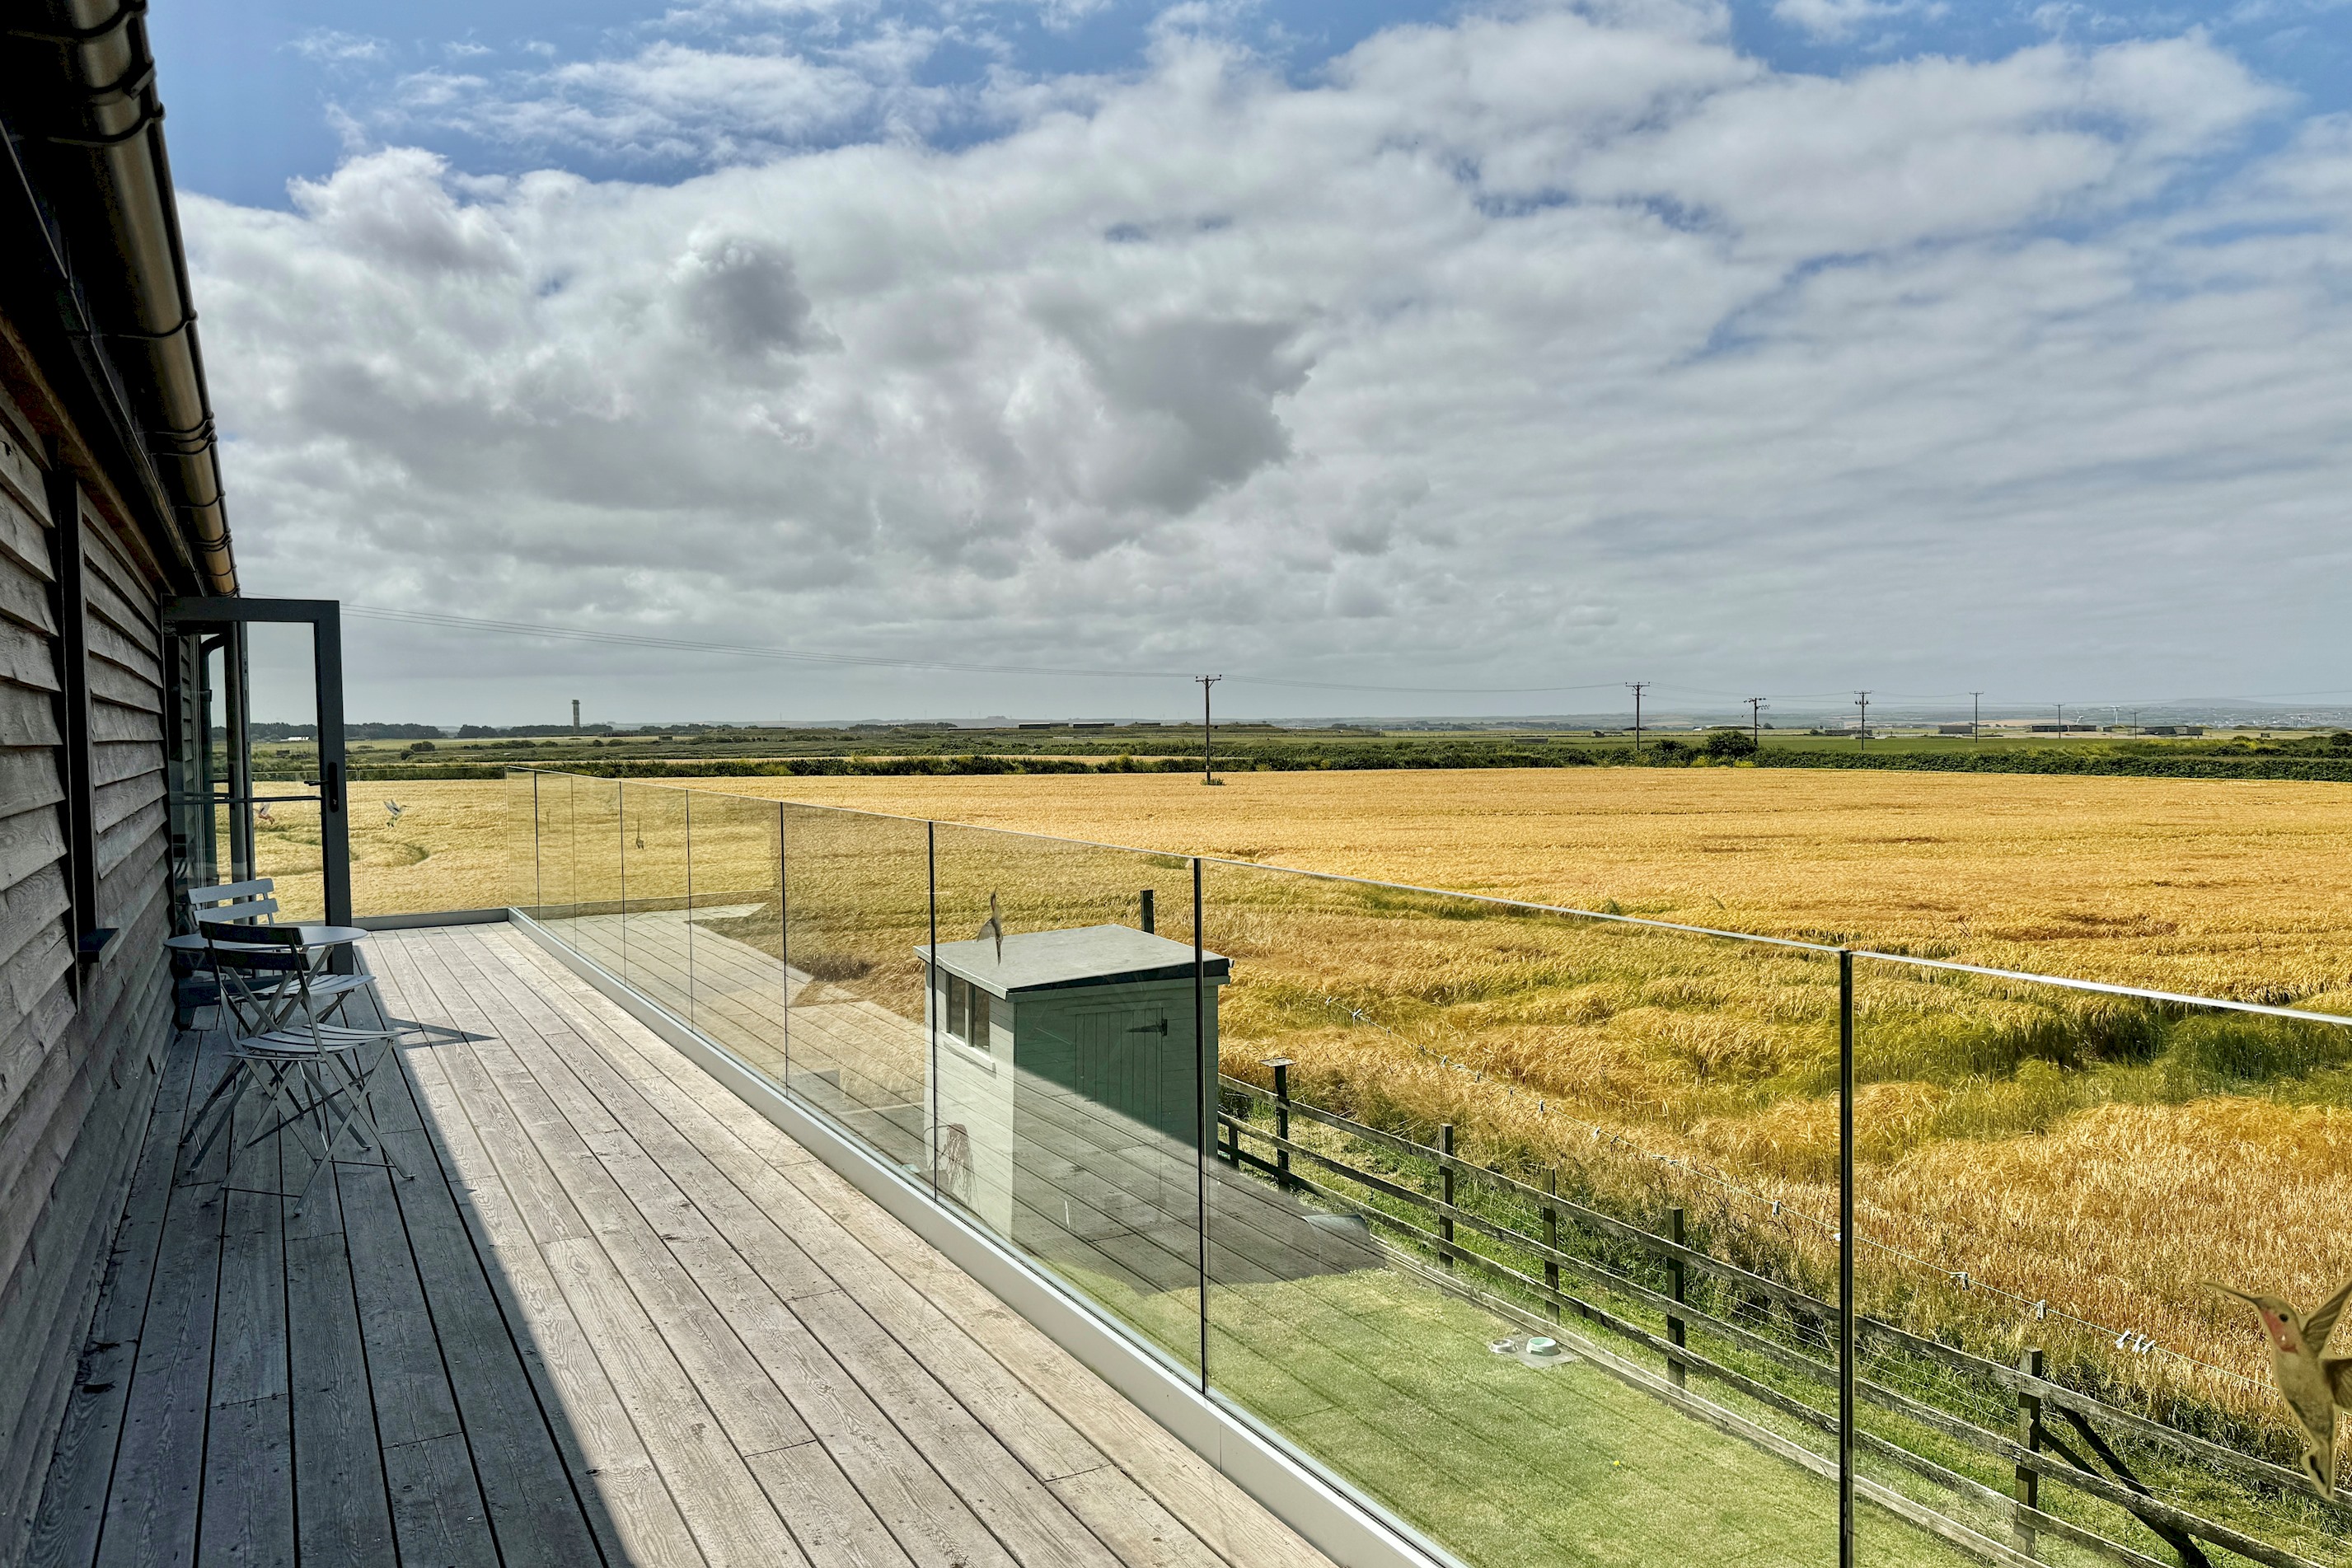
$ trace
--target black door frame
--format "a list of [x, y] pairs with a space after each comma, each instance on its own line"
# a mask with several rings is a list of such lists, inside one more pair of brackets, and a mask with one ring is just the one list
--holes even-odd
[[[344, 711], [339, 601], [222, 597], [166, 598], [162, 608], [165, 634], [198, 640], [199, 650], [214, 639], [221, 640], [229, 685], [221, 719], [227, 737], [228, 793], [213, 797], [214, 803], [230, 806], [232, 881], [253, 875], [252, 808], [262, 801], [309, 798], [256, 796], [252, 778], [246, 627], [256, 622], [309, 624], [313, 633], [313, 676], [317, 713], [319, 776], [315, 781], [320, 807], [323, 914], [328, 924], [350, 925], [352, 915]], [[209, 735], [197, 739], [208, 758]], [[203, 680], [202, 656], [198, 657], [197, 678]]]

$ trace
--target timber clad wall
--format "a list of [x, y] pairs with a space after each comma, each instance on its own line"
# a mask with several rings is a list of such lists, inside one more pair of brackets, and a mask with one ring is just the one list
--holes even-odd
[[157, 608], [164, 574], [116, 508], [84, 492], [80, 515], [90, 717], [97, 895], [93, 924], [117, 929], [101, 959], [75, 975], [62, 722], [62, 661], [58, 540], [49, 516], [43, 444], [25, 412], [39, 396], [16, 342], [0, 343], [23, 403], [0, 392], [0, 1563], [19, 1562], [111, 1246], [171, 1030], [170, 979], [160, 942], [170, 931], [163, 649]]

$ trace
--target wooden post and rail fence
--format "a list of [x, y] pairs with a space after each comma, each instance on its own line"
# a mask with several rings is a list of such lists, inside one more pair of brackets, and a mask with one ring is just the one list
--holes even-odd
[[[1408, 1244], [1402, 1256], [1433, 1255], [1444, 1279], [1475, 1270], [1561, 1322], [1567, 1317], [1662, 1357], [1671, 1390], [1684, 1391], [1692, 1376], [1709, 1380], [1814, 1430], [1835, 1437], [1838, 1418], [1784, 1388], [1689, 1347], [1694, 1325], [1749, 1359], [1833, 1393], [1838, 1380], [1833, 1338], [1823, 1354], [1729, 1320], [1690, 1300], [1694, 1277], [1783, 1309], [1796, 1323], [1835, 1323], [1837, 1303], [1688, 1247], [1682, 1208], [1668, 1208], [1662, 1235], [1559, 1195], [1557, 1171], [1546, 1171], [1540, 1187], [1458, 1156], [1450, 1123], [1430, 1146], [1291, 1097], [1286, 1061], [1276, 1068], [1276, 1091], [1223, 1076], [1223, 1091], [1273, 1112], [1274, 1131], [1221, 1110], [1217, 1156], [1336, 1207]], [[2135, 1568], [2166, 1568], [2163, 1560], [2043, 1508], [2043, 1481], [2068, 1488], [2127, 1512], [2170, 1549], [2183, 1568], [2209, 1568], [2209, 1544], [2270, 1568], [2323, 1568], [2314, 1561], [2158, 1497], [2116, 1449], [2111, 1435], [2154, 1446], [2171, 1457], [2322, 1510], [2336, 1532], [2352, 1528], [2352, 1505], [2315, 1496], [2296, 1471], [2179, 1430], [2048, 1380], [2040, 1349], [2027, 1350], [2013, 1367], [1866, 1317], [1858, 1319], [1859, 1333], [1878, 1349], [2005, 1389], [2016, 1398], [2016, 1433], [1998, 1431], [1859, 1374], [1856, 1391], [1865, 1404], [2010, 1467], [2014, 1479], [2007, 1495], [1871, 1429], [1853, 1433], [1858, 1451], [1903, 1469], [2011, 1523], [2008, 1546], [1960, 1529], [1999, 1562], [2038, 1563], [2044, 1536]], [[1437, 1195], [1293, 1138], [1294, 1117], [1437, 1171]], [[1562, 1244], [1564, 1224], [1573, 1235], [1645, 1253], [1663, 1263], [1668, 1289], [1657, 1291]], [[1532, 1207], [1540, 1228], [1520, 1230], [1458, 1200], [1457, 1181]], [[1573, 1284], [1638, 1305], [1664, 1318], [1664, 1336], [1584, 1295]], [[1465, 1242], [1465, 1232], [1540, 1262], [1539, 1275]], [[1328, 1173], [1373, 1197], [1351, 1196], [1318, 1178]], [[1389, 1210], [1377, 1198], [1420, 1212], [1433, 1228]], [[2081, 1445], [2063, 1439], [2050, 1426], [2054, 1416]], [[1509, 1295], [1479, 1294], [1525, 1312]], [[1884, 1502], [1902, 1501], [1884, 1487], [1873, 1489]], [[1266, 1147], [1272, 1157], [1244, 1145], [1244, 1137]]]

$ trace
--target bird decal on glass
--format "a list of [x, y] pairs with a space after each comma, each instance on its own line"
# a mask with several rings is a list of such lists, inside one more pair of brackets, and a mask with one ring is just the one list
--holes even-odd
[[961, 1201], [971, 1203], [972, 1181], [972, 1158], [970, 1134], [966, 1124], [948, 1124], [941, 1128], [938, 1151], [936, 1178], [940, 1186]]
[[975, 940], [993, 937], [996, 960], [1001, 964], [1004, 936], [1004, 929], [1001, 915], [998, 894], [992, 890], [989, 898], [990, 915], [975, 934]]
[[2272, 1343], [2273, 1375], [2283, 1396], [2305, 1430], [2303, 1467], [2322, 1496], [2335, 1497], [2336, 1416], [2341, 1409], [2352, 1406], [2352, 1349], [2330, 1353], [2327, 1346], [2333, 1328], [2352, 1293], [2351, 1281], [2305, 1317], [2282, 1298], [2246, 1292], [2214, 1281], [2205, 1281], [2208, 1288], [2246, 1302], [2257, 1312]]

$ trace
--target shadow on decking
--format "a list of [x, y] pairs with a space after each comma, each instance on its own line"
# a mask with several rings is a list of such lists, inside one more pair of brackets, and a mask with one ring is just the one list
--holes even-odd
[[[336, 1162], [299, 1207], [291, 1197], [308, 1166], [252, 1117], [183, 1180], [173, 1179], [180, 1130], [226, 1063], [219, 1036], [182, 1038], [169, 1061], [37, 1525], [40, 1565], [318, 1563], [480, 1568], [792, 1563], [864, 1568], [1237, 1563], [1328, 1568], [1323, 1560], [1077, 1366], [1005, 1323], [981, 1291], [736, 1097], [515, 935], [488, 927], [383, 934], [372, 943], [386, 1006], [413, 1023], [371, 1095], [389, 1148], [414, 1179], [359, 1157]], [[746, 1016], [746, 1046], [759, 1050], [766, 1024]]]
[[[34, 1564], [273, 1563], [506, 1564], [623, 1563], [618, 1531], [598, 1490], [580, 1485], [582, 1444], [551, 1387], [513, 1282], [479, 1234], [442, 1134], [395, 1055], [374, 1073], [370, 1099], [386, 1146], [414, 1179], [402, 1180], [348, 1145], [296, 1204], [311, 1164], [260, 1105], [240, 1105], [232, 1132], [175, 1181], [180, 1134], [227, 1064], [223, 1035], [200, 1026], [172, 1047], [39, 1513], [30, 1559]], [[433, 1022], [408, 1030], [401, 1051], [492, 1038]]]

